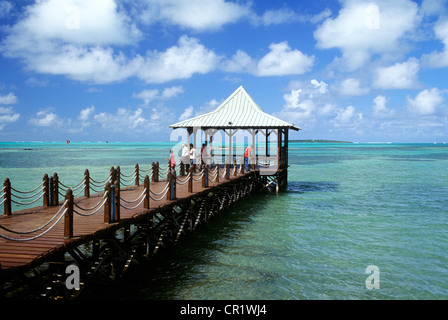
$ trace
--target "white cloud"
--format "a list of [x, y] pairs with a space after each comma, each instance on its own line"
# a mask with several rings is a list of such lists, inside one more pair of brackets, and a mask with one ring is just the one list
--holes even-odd
[[335, 112], [337, 108], [335, 104], [329, 103], [327, 103], [322, 106], [318, 108], [318, 115], [321, 116], [327, 117], [333, 115]]
[[17, 103], [17, 98], [14, 93], [11, 92], [5, 95], [0, 95], [0, 104], [7, 105], [13, 104]]
[[0, 44], [0, 52], [9, 57], [22, 59], [29, 70], [43, 73], [65, 75], [73, 79], [84, 81], [93, 81], [99, 83], [107, 83], [122, 80], [134, 74], [138, 68], [139, 59], [127, 59], [122, 52], [115, 53], [109, 45], [123, 45], [136, 44], [141, 35], [129, 18], [120, 11], [113, 0], [42, 0], [26, 7], [24, 16], [14, 25], [7, 30], [7, 35]]
[[299, 19], [296, 14], [292, 9], [286, 8], [280, 8], [282, 9], [271, 10], [267, 10], [263, 15], [261, 18], [262, 24], [266, 26], [281, 24], [287, 22], [295, 21]]
[[344, 80], [340, 83], [339, 88], [340, 94], [350, 96], [358, 96], [363, 95], [369, 92], [369, 88], [361, 88], [360, 85], [360, 81], [357, 79], [353, 78], [349, 78]]
[[148, 127], [149, 121], [142, 116], [143, 110], [142, 108], [138, 108], [134, 111], [124, 108], [118, 108], [115, 114], [103, 112], [93, 115], [93, 120], [98, 123], [104, 128], [108, 128], [112, 131], [117, 132], [121, 132], [132, 129], [133, 130], [146, 128]]
[[[117, 6], [114, 0], [42, 0], [26, 7], [25, 18], [12, 27], [12, 34], [7, 42], [15, 45], [16, 48], [25, 48], [29, 44], [23, 41], [27, 40], [34, 44], [38, 43], [44, 45], [48, 42], [70, 43], [94, 45], [127, 44], [134, 43], [141, 37], [141, 33], [132, 22], [130, 18], [118, 10]], [[16, 41], [13, 41], [12, 37], [17, 37]]]
[[78, 116], [78, 118], [81, 122], [81, 127], [86, 127], [90, 126], [91, 122], [92, 115], [93, 115], [95, 110], [95, 106], [92, 105], [91, 107], [88, 107], [82, 110]]
[[282, 42], [278, 43], [272, 43], [269, 47], [270, 51], [258, 61], [240, 49], [229, 59], [222, 62], [222, 69], [227, 72], [245, 72], [259, 76], [278, 76], [300, 74], [310, 71], [314, 64], [315, 56], [308, 56], [296, 49], [291, 49], [287, 42]]
[[93, 48], [79, 47], [70, 45], [59, 47], [55, 47], [53, 51], [42, 52], [32, 57], [27, 57], [28, 67], [37, 72], [58, 75], [64, 75], [76, 80], [83, 81], [92, 81], [99, 84], [117, 82], [128, 78], [136, 74], [139, 69], [141, 62], [138, 58], [129, 61], [122, 53], [115, 54], [112, 48], [91, 47]]
[[287, 42], [282, 42], [280, 43], [272, 43], [269, 47], [271, 51], [267, 54], [258, 62], [256, 74], [260, 76], [279, 76], [297, 74], [302, 74], [308, 72], [314, 64], [314, 56], [308, 56], [297, 50], [292, 50], [289, 46]]
[[408, 105], [408, 109], [413, 113], [417, 115], [431, 115], [435, 114], [440, 107], [442, 107], [445, 100], [443, 96], [443, 92], [435, 87], [431, 89], [426, 89], [422, 91], [413, 99], [409, 97], [407, 99]]
[[141, 12], [141, 18], [144, 23], [151, 24], [159, 22], [178, 26], [198, 31], [216, 30], [227, 24], [236, 22], [243, 18], [252, 15], [249, 6], [222, 0], [193, 0], [189, 1], [179, 0], [146, 0], [140, 4], [143, 8]]
[[154, 51], [148, 52], [144, 62], [138, 72], [138, 76], [143, 79], [148, 83], [161, 83], [170, 81], [176, 79], [189, 79], [193, 74], [198, 73], [202, 74], [207, 73], [215, 69], [220, 59], [214, 52], [207, 49], [196, 39], [184, 35], [179, 39], [178, 46], [173, 46], [169, 48], [164, 52]]
[[446, 4], [446, 0], [423, 0], [421, 6], [421, 10], [424, 15], [440, 15], [445, 13], [446, 9], [445, 4]]
[[166, 88], [164, 89], [161, 96], [163, 100], [164, 99], [170, 99], [175, 97], [179, 95], [180, 94], [184, 93], [184, 90], [182, 86], [172, 86], [174, 87]]
[[344, 109], [342, 108], [337, 109], [336, 113], [336, 117], [331, 121], [336, 127], [344, 126], [353, 125], [357, 126], [357, 124], [363, 117], [362, 113], [356, 113], [356, 110], [354, 106], [349, 106]]
[[12, 3], [8, 1], [2, 1], [4, 0], [0, 1], [0, 18], [6, 17], [9, 14], [13, 7], [13, 5]]
[[316, 93], [319, 94], [324, 94], [328, 92], [328, 84], [323, 81], [319, 81], [315, 79], [312, 79], [310, 82], [311, 86], [311, 90], [310, 95], [312, 98]]
[[252, 57], [251, 57], [245, 52], [241, 50], [238, 50], [232, 57], [231, 59], [224, 62], [223, 63], [223, 70], [229, 72], [245, 72], [252, 73], [255, 71], [256, 67], [256, 63]]
[[90, 126], [95, 131], [100, 131], [104, 130], [122, 134], [129, 134], [138, 133], [145, 134], [155, 132], [167, 127], [172, 118], [172, 114], [169, 109], [163, 106], [152, 108], [148, 115], [145, 115], [145, 109], [138, 107], [134, 109], [130, 108], [119, 108], [114, 112], [96, 112], [95, 105], [82, 110], [77, 117], [78, 122], [71, 121], [69, 118], [67, 122], [71, 125], [64, 128], [69, 132], [79, 132], [83, 130], [83, 128]]
[[337, 48], [342, 51], [343, 65], [349, 72], [355, 70], [362, 66], [374, 54], [384, 54], [398, 52], [402, 50], [401, 40], [405, 37], [406, 33], [414, 29], [418, 22], [418, 7], [414, 2], [407, 0], [398, 0], [394, 1], [382, 0], [378, 0], [374, 2], [367, 0], [360, 1], [356, 0], [346, 0], [342, 2], [342, 8], [336, 18], [328, 18], [315, 31], [314, 36], [317, 41], [317, 47], [323, 49], [328, 49]]
[[443, 42], [444, 46], [443, 51], [433, 51], [432, 53], [428, 54], [422, 56], [422, 64], [430, 67], [437, 68], [448, 67], [448, 19], [444, 18], [446, 19], [441, 19], [435, 24], [434, 31], [437, 38]]
[[13, 108], [11, 107], [0, 107], [0, 131], [8, 124], [15, 122], [20, 118], [20, 114], [14, 112]]
[[274, 115], [282, 119], [286, 119], [293, 123], [300, 123], [306, 121], [307, 125], [308, 125], [316, 120], [317, 116], [329, 116], [334, 109], [332, 105], [326, 102], [326, 99], [328, 91], [328, 84], [323, 81], [319, 81], [313, 78], [310, 82], [292, 82], [290, 85], [290, 91], [282, 96], [285, 101], [285, 103], [281, 111]]
[[181, 115], [178, 120], [181, 121], [191, 118], [193, 114], [193, 108], [194, 110], [193, 106], [188, 106], [190, 107], [187, 107]]
[[[76, 80], [101, 84], [121, 81], [135, 76], [149, 83], [160, 83], [177, 79], [186, 79], [197, 73], [206, 73], [214, 69], [220, 58], [214, 52], [207, 49], [196, 39], [185, 36], [180, 37], [178, 44], [169, 48], [165, 51], [148, 51], [145, 57], [137, 54], [130, 58], [120, 51], [113, 50], [112, 45], [129, 44], [135, 44], [138, 38], [137, 32], [131, 26], [128, 18], [123, 13], [119, 13], [115, 3], [111, 0], [80, 1], [80, 28], [75, 30], [67, 29], [64, 24], [65, 12], [60, 11], [71, 5], [73, 0], [67, 0], [59, 2], [54, 0], [45, 0], [28, 7], [28, 14], [8, 31], [8, 36], [0, 43], [0, 50], [5, 56], [22, 59], [29, 70], [46, 74], [63, 75]], [[73, 35], [79, 32], [79, 36]]]
[[136, 94], [133, 94], [133, 98], [138, 98], [143, 100], [145, 106], [149, 105], [151, 101], [155, 100], [159, 98], [159, 90], [155, 89], [146, 89]]
[[395, 111], [387, 108], [387, 100], [384, 96], [378, 95], [374, 100], [374, 105], [372, 106], [373, 116], [373, 117], [378, 118], [389, 118], [395, 115]]
[[48, 111], [40, 111], [36, 113], [35, 117], [31, 118], [28, 122], [32, 125], [43, 127], [58, 127], [64, 124], [64, 121], [56, 114], [52, 112]]
[[283, 97], [286, 103], [284, 107], [284, 111], [293, 111], [295, 114], [295, 118], [303, 120], [311, 118], [315, 109], [315, 105], [311, 99], [301, 99], [302, 92], [301, 88], [296, 90], [291, 90], [290, 94], [285, 94]]
[[411, 58], [407, 61], [402, 63], [397, 63], [391, 66], [387, 67], [381, 67], [377, 69], [376, 76], [374, 81], [374, 85], [378, 88], [389, 89], [410, 89], [414, 88], [418, 85], [417, 80], [418, 74], [420, 67], [417, 58]]
[[166, 88], [161, 92], [157, 89], [147, 89], [143, 90], [139, 93], [133, 94], [133, 98], [138, 98], [143, 100], [144, 104], [144, 106], [148, 106], [152, 101], [159, 100], [164, 101], [170, 99], [171, 99], [184, 92], [184, 90], [182, 86], [175, 86], [167, 88]]

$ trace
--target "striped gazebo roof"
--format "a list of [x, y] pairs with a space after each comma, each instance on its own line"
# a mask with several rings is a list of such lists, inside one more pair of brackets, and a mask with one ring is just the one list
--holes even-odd
[[277, 118], [264, 112], [254, 101], [241, 85], [237, 90], [232, 93], [216, 110], [199, 116], [170, 125], [171, 128], [191, 128], [195, 127], [223, 129], [245, 129], [254, 128], [252, 129], [289, 128], [297, 131], [301, 129], [292, 124]]

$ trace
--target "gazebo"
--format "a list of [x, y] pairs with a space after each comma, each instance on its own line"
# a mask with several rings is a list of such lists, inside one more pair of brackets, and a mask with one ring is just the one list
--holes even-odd
[[[217, 163], [233, 164], [237, 159], [241, 159], [247, 146], [251, 145], [255, 148], [251, 158], [252, 169], [259, 170], [260, 175], [269, 176], [278, 181], [276, 186], [284, 187], [287, 182], [288, 154], [288, 144], [289, 128], [299, 132], [300, 128], [290, 123], [277, 118], [264, 112], [255, 102], [241, 85], [214, 111], [170, 125], [174, 129], [186, 128], [188, 135], [188, 141], [198, 148], [198, 134], [211, 150], [211, 162]], [[221, 145], [216, 137], [220, 131], [222, 139]]]

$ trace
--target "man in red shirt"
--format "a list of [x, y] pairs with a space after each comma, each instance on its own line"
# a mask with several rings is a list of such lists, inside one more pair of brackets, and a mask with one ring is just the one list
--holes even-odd
[[246, 170], [247, 171], [249, 171], [249, 157], [252, 157], [253, 149], [253, 145], [249, 145], [246, 149], [244, 155], [244, 159]]

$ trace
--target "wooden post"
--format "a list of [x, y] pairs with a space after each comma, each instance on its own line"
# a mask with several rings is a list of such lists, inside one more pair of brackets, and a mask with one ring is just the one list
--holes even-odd
[[159, 182], [159, 172], [160, 174], [159, 169], [159, 162], [156, 162], [156, 171], [155, 182]]
[[245, 174], [245, 166], [244, 157], [242, 157], [241, 162], [242, 169], [241, 170], [242, 174]]
[[4, 215], [6, 216], [10, 216], [12, 212], [11, 205], [11, 186], [10, 179], [8, 178], [6, 178], [4, 184]]
[[190, 171], [190, 176], [188, 182], [188, 193], [193, 193], [193, 185], [194, 181], [193, 178], [193, 174], [195, 170], [196, 164], [193, 164], [190, 168], [189, 173]]
[[167, 174], [167, 181], [168, 183], [167, 198], [165, 199], [170, 200], [171, 200], [171, 195], [172, 191], [171, 184], [171, 180], [172, 174], [170, 169]]
[[52, 205], [54, 206], [58, 206], [59, 204], [59, 187], [58, 174], [55, 172], [53, 176], [53, 198], [52, 196], [53, 201]]
[[225, 166], [226, 174], [225, 172], [226, 180], [230, 180], [230, 164], [226, 164]]
[[279, 128], [275, 129], [277, 130], [277, 168], [279, 169], [283, 168], [281, 166], [282, 161], [281, 152], [281, 143], [282, 145], [281, 129]]
[[154, 162], [152, 162], [152, 168], [151, 181], [154, 182], [155, 182], [156, 168], [156, 166]]
[[110, 172], [110, 181], [112, 182], [116, 180], [116, 172], [114, 167], [112, 166], [111, 165]]
[[106, 197], [106, 201], [104, 207], [104, 223], [110, 223], [111, 219], [111, 183], [109, 182], [107, 182], [105, 187]]
[[150, 182], [149, 177], [147, 174], [144, 179], [144, 189], [146, 189], [145, 196], [145, 198], [143, 202], [144, 204], [144, 208], [146, 209], [150, 209]]
[[65, 198], [66, 202], [65, 206], [66, 210], [64, 218], [64, 239], [69, 239], [73, 237], [73, 193], [71, 189], [72, 188], [69, 188], [66, 193]]
[[139, 166], [137, 163], [135, 166], [135, 174], [136, 172], [135, 181], [135, 185], [137, 186], [141, 185], [139, 183]]
[[117, 166], [116, 173], [116, 179], [112, 181], [115, 181], [113, 182], [118, 181], [118, 184], [120, 184], [121, 178], [121, 171], [120, 166]]
[[208, 167], [206, 167], [208, 166], [204, 167], [204, 171], [202, 179], [202, 187], [204, 188], [208, 187]]
[[[114, 182], [115, 190], [115, 217], [114, 222], [116, 222], [120, 221], [120, 184], [119, 180], [117, 180]], [[119, 167], [118, 168], [119, 170]]]
[[90, 196], [90, 174], [88, 169], [86, 169], [85, 172], [85, 181], [84, 196], [87, 198], [91, 197]]
[[176, 200], [176, 189], [177, 183], [176, 172], [177, 171], [173, 170], [173, 173], [171, 177], [172, 181], [171, 183], [172, 183], [172, 200]]
[[182, 162], [181, 161], [180, 168], [180, 176], [185, 176], [185, 164]]
[[44, 207], [48, 207], [50, 204], [49, 202], [50, 196], [49, 179], [48, 174], [45, 174], [43, 178], [43, 186], [44, 188], [43, 193], [44, 191], [43, 200], [43, 205]]
[[237, 161], [235, 157], [234, 162], [234, 176], [237, 176]]

